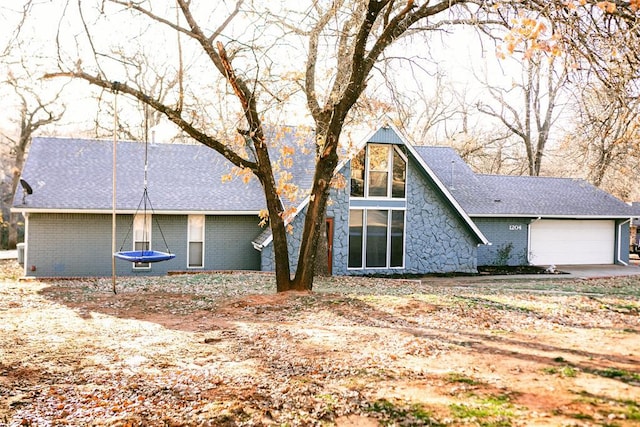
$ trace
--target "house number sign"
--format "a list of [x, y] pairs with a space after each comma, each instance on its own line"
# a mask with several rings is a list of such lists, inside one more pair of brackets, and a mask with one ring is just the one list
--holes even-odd
[[509, 230], [512, 231], [521, 231], [522, 229], [522, 225], [520, 224], [513, 224], [509, 225]]

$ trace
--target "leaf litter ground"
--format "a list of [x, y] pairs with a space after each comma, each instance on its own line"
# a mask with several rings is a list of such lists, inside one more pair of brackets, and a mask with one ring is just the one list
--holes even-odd
[[207, 274], [144, 278], [118, 278], [118, 295], [110, 293], [111, 279], [20, 282], [10, 273], [15, 266], [5, 260], [0, 287], [0, 426], [102, 425], [107, 426], [244, 426], [277, 425], [360, 426], [469, 425], [492, 426], [585, 426], [592, 425], [625, 426], [640, 424], [640, 278], [625, 278], [590, 280], [504, 280], [493, 282], [470, 277], [428, 278], [421, 280], [392, 280], [380, 278], [340, 278], [318, 279], [313, 293], [275, 294], [271, 274]]

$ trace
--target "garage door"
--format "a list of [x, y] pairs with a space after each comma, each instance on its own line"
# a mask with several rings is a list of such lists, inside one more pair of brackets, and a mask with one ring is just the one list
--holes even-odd
[[530, 260], [533, 265], [569, 264], [612, 264], [614, 260], [615, 234], [615, 222], [610, 220], [591, 221], [587, 220], [539, 220], [532, 223], [530, 227]]

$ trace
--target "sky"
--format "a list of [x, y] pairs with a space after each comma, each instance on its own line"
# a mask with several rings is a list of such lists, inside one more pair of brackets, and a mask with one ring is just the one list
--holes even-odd
[[[136, 44], [145, 44], [147, 53], [166, 53], [159, 56], [159, 64], [176, 49], [176, 39], [173, 34], [169, 37], [145, 33], [146, 28], [135, 22], [125, 22], [123, 27], [115, 27], [98, 14], [85, 10], [85, 18], [91, 25], [90, 31], [100, 36], [92, 47], [82, 36], [82, 28], [69, 26], [69, 22], [77, 23], [77, 3], [64, 0], [36, 0], [28, 19], [21, 30], [22, 39], [26, 40], [19, 51], [26, 54], [32, 70], [36, 70], [32, 79], [45, 72], [55, 70], [58, 52], [55, 42], [57, 37], [67, 47], [60, 55], [67, 64], [73, 63], [75, 57], [83, 55], [92, 49], [107, 53], [115, 48], [125, 50]], [[417, 90], [413, 77], [416, 71], [426, 98], [432, 97], [435, 90], [431, 81], [436, 71], [444, 73], [445, 80], [454, 87], [467, 92], [471, 103], [481, 98], [481, 88], [473, 74], [486, 74], [494, 83], [507, 84], [517, 77], [519, 70], [513, 65], [518, 63], [511, 58], [507, 61], [498, 62], [495, 55], [496, 45], [489, 41], [480, 42], [475, 30], [457, 30], [443, 37], [433, 36], [427, 42], [415, 36], [409, 44], [399, 44], [389, 52], [400, 56], [416, 53], [421, 57], [432, 57], [432, 62], [422, 62], [423, 71], [417, 68], [405, 77], [406, 70], [402, 64], [395, 68], [399, 74], [398, 82], [404, 82], [405, 93]], [[100, 101], [95, 99], [101, 92], [81, 81], [70, 81], [64, 93], [66, 113], [65, 118], [56, 128], [50, 127], [42, 131], [59, 135], [91, 131], [99, 111], [109, 112], [112, 101], [112, 95], [104, 92]], [[0, 6], [0, 24], [4, 28], [14, 28], [21, 18], [21, 1]], [[285, 109], [278, 117], [284, 117], [288, 124], [309, 123], [305, 105], [299, 102]], [[53, 96], [63, 80], [37, 81], [37, 85], [42, 92]], [[105, 69], [113, 80], [126, 81], [128, 76], [123, 75], [117, 61], [110, 61]], [[133, 119], [140, 111], [138, 103], [120, 99], [121, 108], [127, 107], [128, 111], [122, 115]], [[274, 55], [282, 60], [282, 64], [274, 64], [281, 67], [298, 59], [287, 50], [284, 55]], [[6, 114], [0, 114], [0, 128], [11, 128], [11, 117]], [[205, 80], [210, 79], [206, 69], [195, 68], [192, 73]], [[3, 32], [0, 37], [2, 47], [10, 40], [11, 34]], [[200, 53], [189, 53], [185, 47], [185, 60], [196, 59]], [[82, 67], [92, 68], [86, 55]], [[215, 26], [216, 16], [210, 16], [210, 27]], [[478, 116], [476, 122], [487, 122], [487, 118]], [[442, 132], [435, 131], [434, 138], [442, 138]], [[448, 123], [448, 128], [456, 128], [455, 124]], [[2, 72], [7, 73], [6, 63]], [[281, 2], [289, 6], [293, 2]], [[213, 82], [208, 88], [216, 88]], [[12, 97], [4, 96], [5, 102]], [[100, 120], [108, 122], [108, 117]], [[164, 127], [171, 129], [172, 124]], [[57, 31], [60, 25], [63, 31]], [[264, 34], [260, 40], [266, 40]], [[126, 16], [120, 12], [119, 17]]]

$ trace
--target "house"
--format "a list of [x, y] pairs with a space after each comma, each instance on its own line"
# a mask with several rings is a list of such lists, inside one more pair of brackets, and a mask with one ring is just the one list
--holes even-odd
[[[239, 180], [233, 185], [221, 185], [221, 176], [231, 171], [228, 162], [203, 145], [148, 144], [148, 194], [152, 205], [147, 207], [145, 216], [141, 203], [144, 186], [144, 143], [118, 142], [117, 147], [116, 208], [116, 250], [139, 249], [144, 240], [150, 241], [152, 249], [166, 251], [165, 240], [170, 251], [177, 256], [172, 260], [155, 264], [134, 264], [120, 260], [116, 262], [118, 275], [143, 274], [164, 274], [171, 270], [206, 269], [259, 270], [260, 256], [251, 245], [251, 240], [263, 230], [258, 226], [257, 214], [264, 204], [264, 197], [258, 185], [245, 185]], [[20, 190], [14, 200], [14, 209], [25, 216], [25, 274], [29, 276], [111, 276], [112, 238], [112, 172], [113, 142], [106, 141], [48, 138], [34, 138], [21, 178], [32, 187], [32, 194], [26, 195]]]
[[[346, 187], [333, 189], [327, 212], [327, 233], [332, 274], [366, 274], [476, 272], [479, 264], [563, 264], [565, 250], [555, 254], [553, 237], [559, 235], [582, 241], [570, 250], [580, 253], [571, 263], [627, 263], [630, 215], [629, 206], [582, 181], [548, 178], [486, 176], [474, 174], [453, 150], [435, 147], [412, 147], [392, 127], [382, 127], [363, 140], [355, 155], [342, 162], [337, 171], [346, 178]], [[146, 247], [173, 252], [175, 259], [148, 265], [117, 260], [117, 275], [162, 274], [172, 271], [227, 270], [273, 270], [273, 248], [270, 231], [259, 226], [258, 212], [264, 208], [264, 197], [257, 180], [222, 182], [221, 177], [230, 173], [231, 165], [214, 151], [201, 145], [171, 144], [148, 144], [148, 193], [153, 206], [140, 206], [144, 185], [145, 144], [119, 141], [116, 145], [116, 250]], [[35, 138], [22, 174], [23, 180], [31, 186], [32, 194], [17, 192], [12, 209], [25, 215], [26, 241], [24, 263], [26, 276], [105, 276], [111, 274], [112, 246], [112, 142], [73, 139]], [[288, 129], [277, 143], [298, 147], [294, 163], [287, 169], [301, 188], [310, 188], [314, 159], [313, 139]], [[292, 221], [293, 231], [289, 239], [292, 268], [297, 266], [296, 256], [307, 200], [303, 196], [295, 207], [297, 214]]]
[[[341, 189], [333, 189], [327, 213], [328, 246], [330, 250], [330, 270], [337, 275], [360, 274], [412, 274], [466, 272], [477, 272], [477, 247], [490, 243], [487, 239], [436, 175], [412, 146], [390, 127], [382, 127], [367, 137], [357, 149], [357, 154], [338, 166], [338, 173], [345, 177], [348, 185]], [[273, 255], [270, 234], [268, 230], [253, 241], [254, 245], [262, 254], [261, 269], [273, 270]], [[294, 234], [289, 241], [292, 266], [296, 266], [300, 235]], [[305, 216], [298, 214], [292, 222], [294, 230], [300, 230]], [[304, 214], [305, 202], [297, 210]]]
[[631, 222], [630, 227], [630, 238], [629, 247], [630, 253], [640, 255], [640, 234], [639, 230], [640, 224], [640, 202], [634, 202], [630, 204], [634, 212], [634, 217]]

